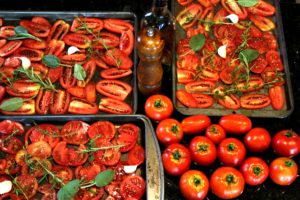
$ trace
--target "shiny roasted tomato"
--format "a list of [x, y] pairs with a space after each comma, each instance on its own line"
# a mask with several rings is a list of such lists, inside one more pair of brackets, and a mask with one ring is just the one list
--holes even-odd
[[127, 163], [130, 165], [142, 165], [140, 164], [144, 163], [145, 159], [145, 151], [143, 147], [139, 145], [136, 145], [129, 151]]
[[183, 119], [181, 123], [183, 130], [184, 133], [190, 135], [198, 134], [205, 130], [210, 124], [211, 126], [211, 121], [209, 117], [205, 115], [199, 114], [198, 115], [190, 116]]
[[38, 182], [36, 178], [30, 175], [20, 175], [15, 178], [15, 182], [16, 182], [18, 186], [22, 191], [21, 195], [26, 198], [29, 199], [33, 197], [37, 192], [38, 184]]
[[194, 54], [194, 52], [190, 47], [190, 40], [187, 38], [182, 38], [184, 39], [180, 39], [177, 45], [177, 47], [176, 52], [179, 57], [184, 56], [188, 54]]
[[[29, 99], [31, 100], [24, 101], [22, 105], [18, 110], [14, 111], [7, 111], [1, 110], [2, 113], [6, 115], [30, 115], [35, 114], [35, 100], [33, 99]], [[2, 102], [2, 103], [10, 99], [12, 98], [7, 98], [9, 99], [4, 99]]]
[[250, 14], [250, 12], [248, 16], [251, 21], [252, 21], [254, 25], [258, 27], [260, 30], [265, 32], [273, 30], [276, 26], [275, 24], [270, 18], [262, 16]]
[[[113, 166], [117, 164], [120, 161], [121, 153], [118, 146], [117, 145], [125, 145], [124, 143], [122, 144], [117, 143], [115, 146], [115, 144], [107, 140], [102, 140], [100, 144], [100, 142], [97, 143], [97, 147], [101, 148], [105, 148], [102, 150], [99, 150], [94, 153], [95, 160], [94, 161], [95, 163], [107, 166]], [[111, 148], [104, 149], [106, 148], [107, 147], [111, 147]]]
[[239, 134], [243, 134], [250, 130], [252, 128], [252, 124], [251, 120], [247, 116], [240, 114], [229, 114], [231, 115], [226, 115], [220, 118], [219, 123], [224, 129], [226, 132], [227, 133], [241, 135]]
[[271, 136], [269, 132], [264, 128], [258, 127], [254, 127], [256, 128], [252, 128], [245, 136], [244, 139], [244, 143], [248, 150], [249, 150], [252, 152], [262, 152], [268, 149], [271, 144]]
[[15, 56], [22, 57], [26, 57], [32, 61], [32, 62], [35, 61], [41, 61], [42, 57], [44, 56], [44, 52], [41, 50], [33, 49], [25, 47], [21, 47], [17, 49], [14, 53]]
[[64, 43], [70, 46], [75, 46], [79, 48], [85, 49], [89, 47], [91, 43], [91, 39], [88, 37], [82, 34], [76, 33], [67, 33], [63, 38]]
[[184, 197], [188, 199], [199, 200], [205, 199], [209, 190], [209, 181], [205, 174], [202, 172], [198, 170], [188, 170], [180, 177], [179, 186], [181, 192]]
[[186, 91], [190, 93], [194, 93], [209, 92], [213, 90], [216, 86], [216, 83], [211, 81], [205, 81], [201, 80], [199, 81], [194, 81], [186, 84], [185, 87]]
[[270, 105], [271, 104], [271, 100], [269, 96], [264, 94], [245, 94], [247, 95], [243, 95], [240, 99], [241, 105], [242, 108], [249, 109], [259, 109], [264, 108]]
[[5, 159], [6, 163], [6, 165], [4, 169], [0, 169], [0, 174], [7, 174], [7, 173], [11, 175], [17, 174], [20, 170], [20, 165], [17, 164], [15, 159], [15, 155], [9, 154], [7, 154], [4, 159]]
[[78, 179], [82, 179], [86, 181], [90, 181], [94, 179], [101, 171], [103, 171], [104, 168], [105, 167], [94, 163], [92, 164], [90, 164], [81, 166], [77, 166], [75, 170], [75, 177]]
[[284, 69], [284, 68], [279, 52], [274, 50], [269, 50], [266, 54], [266, 59], [271, 68], [278, 70], [276, 71], [283, 71]]
[[4, 120], [0, 122], [0, 133], [3, 135], [9, 135], [13, 134], [22, 135], [24, 132], [24, 128], [22, 124], [16, 121], [8, 120]]
[[[39, 160], [39, 158], [31, 158], [26, 161], [29, 163], [25, 163], [22, 167], [21, 171], [22, 175], [31, 175], [35, 177], [36, 178], [44, 176], [44, 170], [49, 170], [50, 172], [52, 168], [52, 164], [49, 160], [45, 159], [44, 159], [40, 161]], [[39, 164], [38, 161], [40, 162]]]
[[69, 104], [68, 111], [69, 113], [78, 114], [94, 114], [98, 113], [99, 108], [98, 107], [96, 103], [94, 103], [90, 102], [85, 99], [84, 99], [73, 97], [70, 102]]
[[176, 97], [179, 102], [185, 106], [189, 107], [190, 108], [196, 108], [198, 107], [198, 103], [196, 99], [193, 96], [193, 95], [182, 89], [176, 91]]
[[46, 49], [45, 50], [45, 54], [48, 55], [52, 55], [59, 56], [63, 51], [65, 47], [65, 45], [64, 41], [60, 40], [53, 39], [51, 40], [50, 40]]
[[83, 68], [86, 74], [86, 76], [84, 80], [77, 80], [77, 86], [84, 87], [90, 82], [95, 73], [96, 69], [96, 65], [94, 61], [95, 60], [91, 60], [87, 61], [87, 62], [83, 64]]
[[188, 148], [187, 148], [183, 145], [178, 143], [174, 143], [166, 147], [162, 154], [162, 160], [165, 171], [169, 174], [173, 176], [179, 176], [181, 175], [189, 169], [191, 162], [191, 155]]
[[246, 155], [246, 149], [243, 143], [239, 140], [235, 138], [227, 138], [223, 140], [222, 140], [218, 147], [217, 154], [218, 154], [218, 158], [223, 165], [228, 166], [233, 166], [231, 167], [239, 166], [243, 161]]
[[121, 78], [126, 77], [132, 74], [132, 70], [130, 69], [123, 69], [109, 68], [111, 69], [107, 69], [101, 70], [100, 75], [103, 79], [117, 79]]
[[224, 138], [225, 140], [226, 134], [226, 133], [223, 127], [218, 124], [213, 124], [209, 125], [206, 129], [205, 134], [205, 136], [208, 138], [216, 145], [218, 145]]
[[115, 34], [108, 32], [100, 32], [99, 37], [100, 38], [93, 38], [93, 41], [92, 45], [93, 49], [101, 50], [110, 49], [114, 47], [118, 47], [120, 44], [120, 38]]
[[73, 73], [74, 75], [74, 67], [63, 67], [62, 73], [59, 80], [60, 85], [65, 89], [71, 88], [71, 87], [75, 86], [77, 80], [74, 76]]
[[246, 18], [248, 14], [248, 13], [245, 7], [240, 6], [236, 1], [229, 1], [229, 2], [225, 0], [221, 0], [221, 1], [223, 8], [225, 8], [228, 13], [232, 14], [236, 14], [241, 20], [246, 19]]
[[60, 134], [61, 134], [63, 140], [67, 142], [69, 144], [74, 144], [76, 145], [85, 144], [87, 143], [89, 139], [88, 134], [88, 130], [90, 126], [90, 125], [82, 121], [78, 121], [72, 120], [74, 121], [70, 121], [65, 124], [64, 125], [61, 130]]
[[183, 10], [176, 16], [176, 20], [183, 29], [186, 29], [193, 26], [196, 23], [198, 15], [201, 13], [202, 13], [202, 6], [199, 4], [192, 4], [188, 6]]
[[197, 108], [207, 108], [211, 107], [214, 103], [214, 100], [212, 96], [205, 94], [192, 94], [192, 96], [193, 96], [197, 103]]
[[245, 184], [245, 181], [241, 173], [236, 169], [232, 167], [220, 167], [214, 171], [210, 178], [210, 187], [212, 191], [212, 193], [216, 195], [218, 197], [224, 199], [232, 199], [237, 197], [243, 193]]
[[193, 54], [189, 54], [178, 58], [177, 63], [177, 68], [179, 69], [192, 70], [196, 70], [200, 64], [201, 61], [198, 55]]
[[164, 95], [156, 94], [158, 95], [153, 95], [149, 97], [148, 98], [145, 103], [144, 109], [147, 116], [151, 119], [156, 121], [160, 121], [162, 120], [170, 117], [174, 109], [173, 104], [169, 97], [168, 97]]
[[133, 49], [134, 45], [134, 35], [132, 30], [128, 30], [123, 32], [122, 32], [120, 37], [120, 41], [119, 48], [125, 55], [130, 55]]
[[224, 108], [231, 109], [239, 109], [241, 106], [240, 100], [238, 99], [237, 95], [233, 94], [228, 94], [230, 95], [221, 96], [223, 97], [218, 99], [218, 103], [224, 107]]
[[120, 192], [121, 196], [125, 199], [131, 199], [129, 198], [136, 199], [141, 199], [143, 196], [145, 192], [146, 188], [146, 184], [144, 180], [141, 176], [135, 175], [130, 175], [123, 180], [120, 185]]
[[178, 69], [176, 70], [177, 74], [177, 80], [179, 84], [187, 84], [193, 82], [194, 82], [196, 74], [195, 72], [191, 70], [182, 69]]
[[47, 47], [47, 43], [43, 40], [42, 41], [38, 41], [33, 39], [24, 39], [23, 41], [23, 45], [28, 48], [35, 49], [45, 49]]
[[194, 161], [201, 166], [208, 166], [212, 164], [216, 160], [217, 156], [217, 150], [215, 144], [208, 138], [204, 136], [196, 136], [191, 140], [189, 144], [189, 148], [191, 155], [193, 161]]
[[186, 6], [192, 2], [194, 1], [192, 0], [178, 0], [178, 3], [183, 6]]
[[52, 152], [51, 146], [46, 142], [42, 140], [35, 142], [28, 145], [26, 149], [29, 155], [32, 155], [30, 156], [38, 158], [42, 160], [50, 157]]
[[297, 133], [292, 130], [281, 130], [274, 135], [272, 139], [272, 147], [275, 152], [276, 153], [281, 156], [290, 157], [292, 157], [298, 155], [300, 151], [300, 137]]
[[264, 38], [260, 37], [261, 38], [252, 38], [252, 39], [247, 41], [247, 45], [248, 44], [250, 48], [257, 50], [260, 54], [263, 54], [269, 50], [269, 47], [267, 42]]
[[138, 126], [135, 125], [130, 123], [128, 123], [121, 125], [117, 130], [118, 134], [115, 140], [115, 141], [118, 145], [122, 145], [122, 147], [120, 149], [121, 152], [126, 152], [133, 148], [135, 145], [138, 138], [139, 132], [140, 131]]
[[250, 76], [249, 80], [248, 81], [244, 80], [239, 81], [236, 86], [236, 89], [241, 92], [251, 92], [260, 90], [264, 85], [264, 83], [263, 79], [259, 76]]
[[258, 74], [262, 73], [267, 66], [268, 64], [267, 60], [266, 60], [261, 54], [258, 58], [251, 62], [250, 67], [251, 72]]
[[41, 86], [39, 84], [32, 82], [31, 82], [27, 80], [18, 80], [14, 82], [13, 81], [12, 85], [8, 86], [6, 86], [6, 91], [9, 95], [18, 97], [29, 98], [33, 97], [37, 95]]
[[71, 95], [79, 98], [84, 99], [86, 98], [86, 88], [84, 87], [74, 86], [72, 87], [67, 89], [67, 92], [71, 94]]
[[249, 157], [241, 164], [240, 168], [240, 172], [242, 173], [246, 183], [249, 185], [256, 186], [261, 184], [268, 178], [269, 172], [269, 168], [265, 161], [260, 158], [256, 157]]
[[109, 65], [122, 69], [128, 69], [132, 68], [133, 64], [133, 62], [130, 57], [129, 57], [120, 50], [118, 48], [114, 48], [105, 52], [104, 58], [103, 58], [105, 63], [106, 63]]
[[132, 107], [123, 101], [118, 100], [110, 98], [101, 98], [99, 104], [99, 110], [107, 113], [118, 114], [130, 114], [133, 112]]
[[91, 33], [84, 29], [79, 28], [82, 27], [84, 25], [86, 28], [87, 29], [92, 31], [92, 33], [96, 33], [100, 32], [103, 28], [103, 20], [98, 18], [88, 17], [75, 17], [73, 21], [70, 30], [72, 32], [83, 34], [89, 34]]
[[26, 29], [29, 33], [37, 37], [41, 37], [44, 38], [49, 36], [51, 26], [48, 25], [50, 24], [45, 25], [47, 24], [38, 23], [33, 21], [27, 20], [21, 20], [20, 23], [20, 25]]
[[21, 149], [22, 149], [23, 144], [21, 140], [19, 138], [12, 136], [13, 137], [9, 136], [7, 136], [5, 137], [0, 139], [0, 147], [1, 151], [11, 154], [15, 154]]
[[159, 122], [159, 123], [156, 129], [156, 134], [157, 138], [161, 143], [165, 145], [169, 145], [173, 143], [178, 143], [182, 140], [184, 133], [180, 122], [175, 119], [169, 118], [168, 118]]
[[36, 113], [41, 114], [48, 114], [49, 110], [50, 110], [50, 106], [53, 100], [53, 91], [49, 90], [45, 90], [42, 88], [40, 88], [35, 104], [36, 109]]
[[104, 28], [112, 32], [119, 33], [121, 34], [123, 32], [129, 30], [133, 31], [134, 29], [133, 25], [127, 21], [120, 19], [115, 19], [112, 18], [108, 19], [104, 19]]
[[45, 78], [50, 78], [48, 79], [52, 82], [50, 83], [54, 83], [58, 80], [59, 80], [63, 73], [63, 67], [59, 66], [61, 67], [52, 68], [51, 67], [48, 71], [47, 77]]
[[[73, 178], [73, 173], [71, 168], [66, 166], [56, 165], [57, 166], [53, 166], [52, 171], [53, 174], [61, 180], [63, 180], [63, 183], [66, 184], [72, 180]], [[60, 185], [59, 183], [55, 185], [55, 189], [56, 187], [57, 189], [61, 187], [61, 183]], [[49, 182], [52, 183], [53, 181], [51, 176], [49, 176]]]
[[247, 11], [255, 15], [264, 16], [269, 16], [274, 15], [274, 14], [276, 10], [276, 9], [273, 5], [262, 0], [259, 0], [257, 4], [254, 6], [247, 8]]
[[88, 130], [88, 134], [89, 138], [94, 139], [96, 144], [98, 140], [110, 140], [114, 138], [116, 133], [116, 130], [115, 125], [108, 121], [97, 121], [90, 125], [89, 129]]
[[103, 79], [105, 80], [99, 80], [101, 81], [97, 82], [96, 87], [97, 92], [107, 97], [109, 97], [118, 100], [124, 101], [132, 91], [132, 86], [127, 83], [123, 81], [115, 80], [107, 80]]
[[53, 95], [53, 99], [50, 108], [50, 113], [53, 114], [62, 114], [66, 113], [67, 110], [70, 102], [70, 95], [67, 91], [63, 90], [56, 90]]

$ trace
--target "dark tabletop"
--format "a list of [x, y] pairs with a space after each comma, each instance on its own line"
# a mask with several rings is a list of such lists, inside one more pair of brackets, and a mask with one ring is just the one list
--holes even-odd
[[[300, 134], [300, 49], [300, 42], [299, 38], [300, 32], [300, 4], [295, 4], [293, 0], [281, 1], [281, 9], [289, 63], [295, 106], [294, 112], [288, 117], [284, 119], [252, 119], [254, 126], [261, 126], [267, 128], [272, 135], [277, 131], [283, 129], [292, 129]], [[152, 1], [150, 0], [87, 0], [4, 0], [0, 0], [0, 10], [27, 10], [38, 11], [130, 11], [135, 12], [140, 21], [142, 14], [150, 8]], [[291, 186], [283, 187], [277, 186], [268, 179], [262, 186], [256, 187], [252, 187], [246, 186], [245, 192], [238, 199], [247, 199], [252, 200], [257, 199], [261, 199], [265, 200], [270, 199], [274, 200], [278, 199], [283, 200], [300, 200], [300, 179], [298, 178]], [[165, 199], [180, 199], [181, 197], [178, 185], [178, 179], [172, 177], [166, 176], [165, 180], [166, 188], [165, 187], [166, 192]], [[270, 151], [261, 155], [268, 163], [277, 156]], [[144, 113], [143, 108], [145, 98], [139, 96], [139, 106], [137, 113], [142, 114]], [[209, 169], [205, 168], [197, 168], [204, 171], [209, 175], [217, 165], [217, 164]], [[175, 111], [172, 117], [177, 118], [179, 121], [185, 117]], [[161, 92], [171, 97], [171, 90], [168, 88], [163, 88]], [[300, 168], [300, 155], [294, 158]], [[212, 117], [212, 121], [216, 124], [219, 118], [216, 117]], [[207, 199], [215, 199], [217, 198], [210, 193]], [[189, 138], [187, 138], [184, 142], [188, 142]], [[153, 122], [154, 127], [157, 125]]]

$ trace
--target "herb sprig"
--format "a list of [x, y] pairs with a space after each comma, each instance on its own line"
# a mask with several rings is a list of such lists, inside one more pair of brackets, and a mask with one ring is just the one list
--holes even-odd
[[33, 39], [40, 42], [43, 41], [37, 37], [33, 35], [28, 33], [27, 29], [21, 26], [16, 26], [14, 29], [15, 34], [7, 39], [9, 40], [13, 40], [28, 39]]

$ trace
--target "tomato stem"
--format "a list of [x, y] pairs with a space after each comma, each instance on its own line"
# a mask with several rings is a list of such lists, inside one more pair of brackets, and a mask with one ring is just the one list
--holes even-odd
[[173, 153], [172, 154], [174, 159], [176, 160], [180, 160], [181, 156], [182, 157], [179, 151], [177, 150]]
[[207, 144], [201, 144], [199, 147], [198, 151], [202, 152], [206, 152], [208, 149], [209, 145]]
[[201, 184], [201, 179], [195, 176], [193, 178], [193, 183], [197, 186]]
[[229, 173], [226, 177], [226, 182], [230, 184], [233, 183], [235, 183], [234, 175], [230, 174]]
[[154, 106], [157, 108], [161, 108], [163, 105], [162, 99], [159, 99], [154, 101]]
[[231, 143], [227, 145], [227, 150], [232, 151], [236, 150], [235, 149], [235, 145], [232, 143]]
[[253, 169], [253, 173], [257, 176], [259, 176], [261, 174], [262, 170], [260, 167], [254, 167]]
[[285, 161], [284, 162], [287, 167], [293, 167], [294, 166], [294, 162], [290, 160], [287, 160]]
[[287, 131], [284, 135], [289, 138], [293, 136], [292, 131]]
[[178, 135], [179, 131], [179, 129], [177, 125], [178, 124], [173, 124], [171, 128], [171, 131], [177, 135]]

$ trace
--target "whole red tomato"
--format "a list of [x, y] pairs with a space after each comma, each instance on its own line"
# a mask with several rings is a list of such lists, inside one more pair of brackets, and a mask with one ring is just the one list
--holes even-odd
[[271, 138], [270, 134], [265, 128], [257, 127], [255, 128], [253, 128], [245, 135], [244, 140], [244, 144], [246, 145], [247, 149], [251, 151], [252, 152], [262, 152], [269, 148], [269, 147], [271, 143]]
[[246, 155], [246, 149], [243, 143], [239, 140], [235, 138], [225, 138], [219, 145], [217, 151], [218, 158], [223, 165], [228, 166], [239, 166], [242, 162], [244, 159]]
[[261, 158], [255, 157], [249, 157], [241, 164], [240, 169], [241, 173], [242, 173], [246, 183], [249, 185], [253, 185], [254, 186], [262, 184], [267, 178], [269, 174], [269, 170], [268, 166], [265, 161], [264, 162]]
[[197, 115], [196, 115], [184, 118], [181, 123], [184, 133], [190, 135], [199, 133], [206, 129], [211, 123], [211, 121], [209, 117], [205, 115], [199, 114]]
[[151, 119], [156, 121], [160, 121], [162, 120], [170, 117], [173, 111], [173, 104], [169, 97], [168, 97], [164, 95], [152, 95], [146, 100], [144, 109], [147, 116]]
[[169, 145], [173, 143], [179, 143], [183, 137], [183, 131], [181, 125], [181, 123], [175, 119], [168, 118], [161, 121], [158, 125], [156, 129], [156, 134], [158, 139], [162, 144]]
[[197, 162], [200, 165], [204, 166], [208, 166], [210, 165], [216, 160], [217, 156], [217, 150], [215, 145], [211, 140], [204, 136], [195, 136], [191, 141], [189, 145], [189, 147], [193, 161]]
[[285, 157], [279, 157], [272, 161], [269, 168], [270, 172], [270, 177], [273, 182], [279, 185], [289, 185], [293, 183], [296, 179], [298, 174], [298, 167], [296, 163], [296, 162], [289, 158]]
[[276, 153], [280, 155], [281, 156], [292, 157], [297, 155], [298, 153], [299, 155], [300, 147], [300, 138], [297, 133], [291, 130], [284, 130], [277, 132], [273, 138], [272, 139], [272, 147]]
[[190, 171], [186, 171], [180, 178], [180, 180], [179, 184], [180, 190], [183, 196], [188, 199], [199, 200], [201, 200], [205, 198], [208, 192], [209, 188], [209, 182], [205, 174], [200, 171], [196, 170], [188, 170]]
[[224, 129], [224, 128], [217, 124], [213, 124], [209, 126], [208, 126], [205, 132], [205, 136], [209, 138], [213, 143], [217, 145], [218, 144], [224, 139], [225, 139], [226, 135], [226, 133]]
[[191, 162], [191, 156], [189, 150], [183, 145], [178, 143], [174, 143], [174, 144], [169, 145], [164, 151], [162, 155], [162, 160], [165, 171], [169, 174], [174, 176], [178, 176], [182, 174], [188, 170], [190, 166]]
[[226, 133], [229, 133], [238, 135], [243, 134], [250, 130], [252, 127], [252, 123], [250, 119], [246, 116], [241, 114], [231, 114], [229, 115], [224, 116], [219, 120], [219, 124], [225, 129]]
[[244, 189], [245, 181], [242, 174], [239, 171], [232, 167], [221, 167], [216, 170], [215, 170], [211, 176], [210, 181], [210, 187], [213, 193], [218, 197], [224, 199], [230, 199], [235, 198], [242, 194]]

